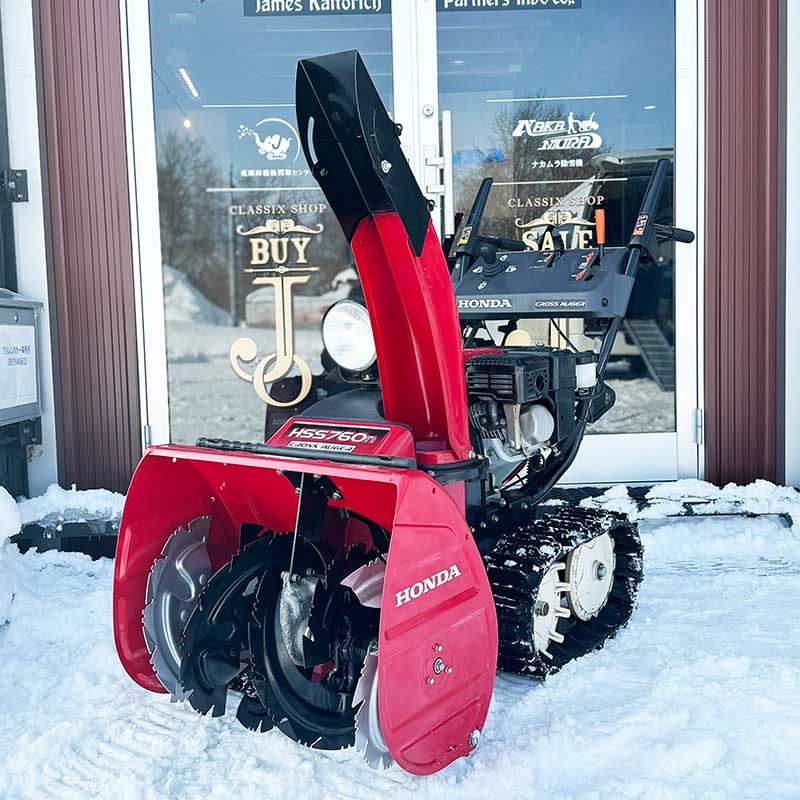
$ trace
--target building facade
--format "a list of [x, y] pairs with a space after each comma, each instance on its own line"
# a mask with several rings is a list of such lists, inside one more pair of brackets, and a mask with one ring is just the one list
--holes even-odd
[[[191, 443], [200, 435], [256, 441], [263, 436], [266, 411], [299, 398], [279, 396], [274, 383], [302, 369], [321, 372], [320, 321], [331, 303], [353, 291], [358, 280], [344, 239], [304, 161], [294, 115], [294, 71], [298, 58], [358, 48], [388, 108], [403, 127], [402, 143], [443, 237], [452, 234], [483, 176], [495, 179], [486, 215], [487, 231], [524, 240], [531, 248], [584, 247], [594, 244], [594, 208], [606, 209], [609, 245], [625, 243], [653, 165], [660, 156], [672, 159], [671, 184], [658, 215], [698, 233], [692, 246], [663, 245], [655, 264], [642, 271], [608, 372], [618, 403], [593, 429], [567, 478], [573, 483], [647, 482], [687, 477], [744, 482], [760, 477], [800, 484], [800, 318], [791, 301], [800, 298], [800, 280], [790, 267], [792, 211], [800, 182], [797, 147], [800, 136], [799, 58], [800, 8], [790, 0], [201, 0], [0, 0], [5, 97], [0, 166], [27, 171], [27, 202], [7, 203], [3, 211], [3, 285], [41, 302], [38, 351], [42, 416], [41, 441], [27, 447], [31, 493], [53, 481], [124, 489], [144, 445], [167, 441]], [[289, 288], [269, 271], [283, 265], [297, 276]], [[557, 344], [560, 332], [532, 328], [536, 338]], [[584, 328], [574, 323], [563, 333], [580, 343]], [[277, 375], [280, 353], [295, 366]]]

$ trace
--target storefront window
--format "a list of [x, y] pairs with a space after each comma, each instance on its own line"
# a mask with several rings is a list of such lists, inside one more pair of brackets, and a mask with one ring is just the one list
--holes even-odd
[[[349, 248], [303, 157], [295, 122], [294, 81], [297, 59], [348, 49], [359, 49], [388, 108], [393, 106], [392, 4], [386, 0], [342, 4], [251, 0], [166, 0], [150, 4], [171, 439], [184, 444], [202, 435], [257, 440], [264, 434], [265, 413], [291, 407], [297, 391], [313, 393], [300, 377], [322, 374], [320, 322], [329, 305], [352, 292], [357, 280]], [[465, 213], [482, 176], [491, 175], [496, 182], [485, 218], [486, 231], [525, 240], [532, 248], [583, 247], [594, 244], [593, 209], [606, 208], [608, 244], [625, 244], [655, 159], [673, 156], [675, 147], [675, 4], [658, 0], [591, 0], [484, 3], [479, 0], [436, 0], [439, 111], [451, 111], [455, 209]], [[663, 245], [656, 264], [643, 268], [609, 367], [608, 378], [618, 397], [616, 407], [593, 428], [593, 432], [675, 431], [675, 351], [673, 246]], [[581, 350], [592, 347], [580, 322], [559, 325]], [[564, 346], [545, 325], [530, 324], [534, 339]], [[659, 222], [673, 222], [672, 183], [664, 194]], [[396, 77], [399, 92], [409, 95], [414, 68]], [[424, 58], [420, 44], [408, 43], [401, 60]], [[415, 7], [395, 1], [394, 14], [409, 18]]]
[[355, 275], [349, 248], [305, 162], [295, 125], [294, 84], [297, 59], [340, 50], [359, 49], [388, 108], [392, 107], [391, 13], [389, 1], [353, 5], [352, 13], [300, 15], [263, 0], [153, 0], [150, 5], [152, 55], [169, 384], [170, 439], [180, 443], [193, 443], [198, 435], [257, 440], [262, 437], [271, 377], [320, 372], [320, 321], [329, 304], [348, 293]]
[[[484, 221], [488, 232], [523, 239], [533, 248], [552, 249], [560, 236], [566, 248], [594, 245], [593, 213], [597, 205], [606, 208], [608, 245], [626, 244], [646, 185], [658, 157], [673, 157], [675, 142], [675, 4], [661, 0], [577, 0], [573, 2], [483, 3], [478, 0], [437, 0], [438, 67], [440, 108], [452, 112], [455, 211], [466, 212], [482, 177], [489, 175], [496, 180]], [[593, 428], [593, 432], [675, 431], [675, 345], [673, 284], [673, 246], [663, 245], [656, 265], [643, 268], [608, 370], [609, 382], [617, 392], [617, 406]], [[658, 222], [672, 223], [672, 181], [664, 193]], [[569, 335], [581, 349], [591, 347], [578, 320], [569, 325]], [[562, 345], [543, 324], [530, 326], [536, 338]], [[548, 235], [546, 225], [562, 226]]]

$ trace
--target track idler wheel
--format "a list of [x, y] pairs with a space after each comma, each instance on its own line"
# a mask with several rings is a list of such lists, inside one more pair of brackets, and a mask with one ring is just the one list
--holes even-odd
[[498, 621], [499, 643], [498, 667], [505, 671], [541, 678], [556, 671], [570, 661], [597, 649], [627, 623], [633, 611], [643, 574], [643, 550], [636, 526], [623, 516], [612, 512], [580, 508], [569, 508], [503, 534], [495, 546], [484, 558], [495, 599]]

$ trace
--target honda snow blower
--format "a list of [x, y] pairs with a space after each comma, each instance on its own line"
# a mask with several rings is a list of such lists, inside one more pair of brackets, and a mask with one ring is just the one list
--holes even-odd
[[[144, 688], [188, 701], [199, 713], [221, 715], [234, 697], [240, 723], [260, 732], [274, 727], [303, 745], [326, 750], [357, 745], [372, 767], [396, 763], [414, 774], [432, 774], [478, 746], [498, 669], [540, 678], [604, 644], [631, 616], [642, 575], [642, 548], [635, 526], [621, 515], [595, 510], [540, 505], [574, 459], [587, 426], [614, 405], [614, 395], [602, 376], [641, 261], [653, 260], [657, 239], [693, 240], [690, 232], [655, 224], [653, 217], [669, 164], [658, 162], [628, 246], [532, 252], [520, 242], [479, 233], [492, 180], [484, 180], [455, 243], [455, 264], [451, 272], [419, 188], [400, 147], [400, 127], [391, 121], [358, 53], [348, 52], [299, 62], [295, 103], [304, 154], [353, 250], [366, 305], [345, 299], [328, 311], [323, 331], [328, 353], [355, 377], [376, 356], [379, 387], [363, 384], [321, 400], [287, 421], [265, 444], [201, 438], [195, 446], [149, 447], [133, 477], [121, 521], [115, 573], [114, 618], [117, 651], [128, 674]], [[599, 341], [597, 352], [534, 346], [517, 324], [521, 319], [581, 317]], [[480, 336], [502, 320], [503, 347]], [[604, 242], [601, 214], [597, 214], [598, 242]]]

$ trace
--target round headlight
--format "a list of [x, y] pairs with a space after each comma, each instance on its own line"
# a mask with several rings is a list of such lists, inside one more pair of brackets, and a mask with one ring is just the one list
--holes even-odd
[[350, 371], [357, 372], [367, 369], [374, 363], [376, 356], [375, 346], [368, 312], [364, 305], [352, 300], [345, 299], [338, 302], [329, 308], [322, 322], [322, 337], [325, 348], [329, 354], [340, 367]]

